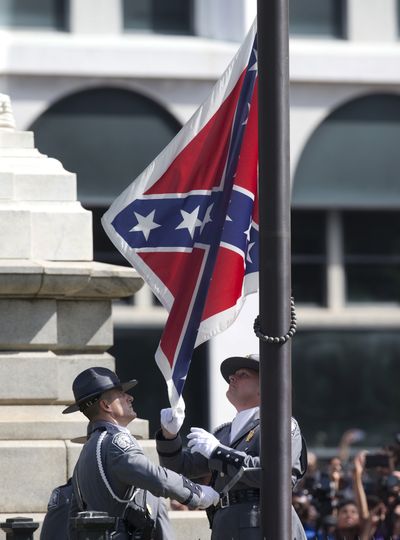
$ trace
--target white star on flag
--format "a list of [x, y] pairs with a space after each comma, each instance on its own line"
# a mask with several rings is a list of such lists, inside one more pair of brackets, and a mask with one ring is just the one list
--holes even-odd
[[147, 242], [151, 231], [152, 230], [162, 226], [154, 221], [155, 213], [155, 209], [146, 216], [143, 216], [134, 211], [134, 214], [138, 222], [133, 228], [128, 231], [131, 232], [142, 232]]
[[203, 223], [198, 219], [198, 215], [200, 207], [201, 206], [197, 206], [190, 214], [184, 210], [180, 210], [182, 218], [182, 222], [176, 227], [176, 230], [181, 229], [187, 229], [193, 240], [196, 227], [200, 227]]
[[244, 231], [244, 233], [246, 236], [247, 240], [251, 239], [250, 238], [250, 232], [252, 225], [252, 221], [251, 219], [247, 230]]
[[242, 122], [242, 125], [247, 125], [248, 121], [249, 113], [250, 113], [250, 109], [251, 107], [249, 102], [247, 105], [247, 107], [248, 107], [246, 119]]
[[206, 213], [204, 219], [201, 226], [201, 232], [203, 232], [203, 230], [206, 224], [213, 221], [212, 220], [210, 216], [214, 203], [213, 203], [207, 208]]
[[246, 260], [251, 263], [253, 262], [250, 255], [250, 251], [255, 244], [255, 242], [253, 242], [249, 244], [248, 247]]
[[257, 71], [258, 69], [258, 51], [255, 49], [253, 49], [253, 51], [255, 55], [256, 61], [249, 69], [249, 71]]

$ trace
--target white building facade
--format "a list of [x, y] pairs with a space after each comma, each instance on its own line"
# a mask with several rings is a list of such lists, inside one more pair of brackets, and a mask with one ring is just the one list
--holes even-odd
[[[395, 410], [400, 406], [396, 385], [400, 369], [396, 351], [400, 343], [400, 218], [400, 153], [396, 148], [400, 126], [400, 81], [399, 2], [394, 0], [292, 0], [291, 7], [291, 165], [293, 185], [293, 287], [300, 328], [293, 342], [294, 409], [312, 446], [334, 446], [345, 429], [355, 427], [365, 430], [367, 444], [383, 444], [397, 428]], [[256, 0], [84, 0], [36, 0], [34, 11], [30, 2], [21, 0], [0, 5], [0, 92], [10, 95], [18, 129], [33, 129], [38, 149], [59, 159], [68, 170], [78, 173], [78, 196], [84, 206], [93, 212], [95, 260], [123, 263], [100, 229], [99, 218], [112, 201], [159, 152], [199, 106], [230, 61], [256, 14]], [[140, 415], [156, 425], [159, 406], [166, 406], [166, 392], [152, 357], [167, 315], [145, 288], [131, 301], [114, 305], [115, 342], [114, 353], [120, 373], [137, 376], [142, 383], [137, 395]], [[256, 295], [247, 304], [235, 326], [195, 352], [185, 394], [190, 423], [216, 425], [231, 415], [224, 396], [226, 386], [219, 374], [219, 364], [227, 355], [252, 353], [259, 347], [251, 326], [257, 313]]]

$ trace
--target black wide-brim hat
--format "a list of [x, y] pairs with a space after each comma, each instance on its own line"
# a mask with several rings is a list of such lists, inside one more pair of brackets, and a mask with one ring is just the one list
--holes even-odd
[[125, 392], [134, 387], [138, 383], [135, 379], [122, 383], [116, 374], [108, 368], [100, 367], [94, 367], [85, 370], [78, 375], [74, 380], [72, 389], [75, 399], [75, 403], [62, 410], [63, 414], [68, 414], [82, 410], [94, 403], [99, 396], [106, 391], [115, 388], [120, 388]]
[[229, 383], [229, 376], [234, 374], [237, 370], [245, 368], [253, 370], [259, 372], [259, 354], [251, 354], [246, 356], [238, 356], [230, 357], [224, 360], [221, 364], [220, 369], [221, 373], [225, 380]]

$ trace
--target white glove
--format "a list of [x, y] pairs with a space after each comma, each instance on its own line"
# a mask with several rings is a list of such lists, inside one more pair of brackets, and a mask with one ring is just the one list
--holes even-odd
[[161, 423], [162, 428], [172, 435], [177, 435], [177, 434], [181, 428], [185, 418], [185, 414], [184, 409], [179, 407], [175, 409], [170, 408], [162, 409], [160, 413], [160, 417]]
[[201, 496], [200, 497], [200, 502], [198, 508], [201, 509], [205, 509], [212, 505], [216, 505], [219, 501], [220, 497], [218, 493], [211, 486], [201, 485], [200, 485], [202, 492]]
[[190, 449], [191, 453], [197, 452], [201, 454], [208, 459], [211, 455], [214, 450], [219, 444], [219, 440], [215, 436], [201, 428], [191, 427], [191, 433], [186, 437], [191, 440], [189, 441], [188, 446]]

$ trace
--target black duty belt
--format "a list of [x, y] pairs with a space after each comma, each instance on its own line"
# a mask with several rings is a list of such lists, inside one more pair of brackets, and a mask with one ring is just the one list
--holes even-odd
[[221, 497], [216, 509], [229, 507], [234, 504], [249, 502], [260, 502], [260, 489], [249, 489], [245, 489], [228, 492], [225, 496]]

